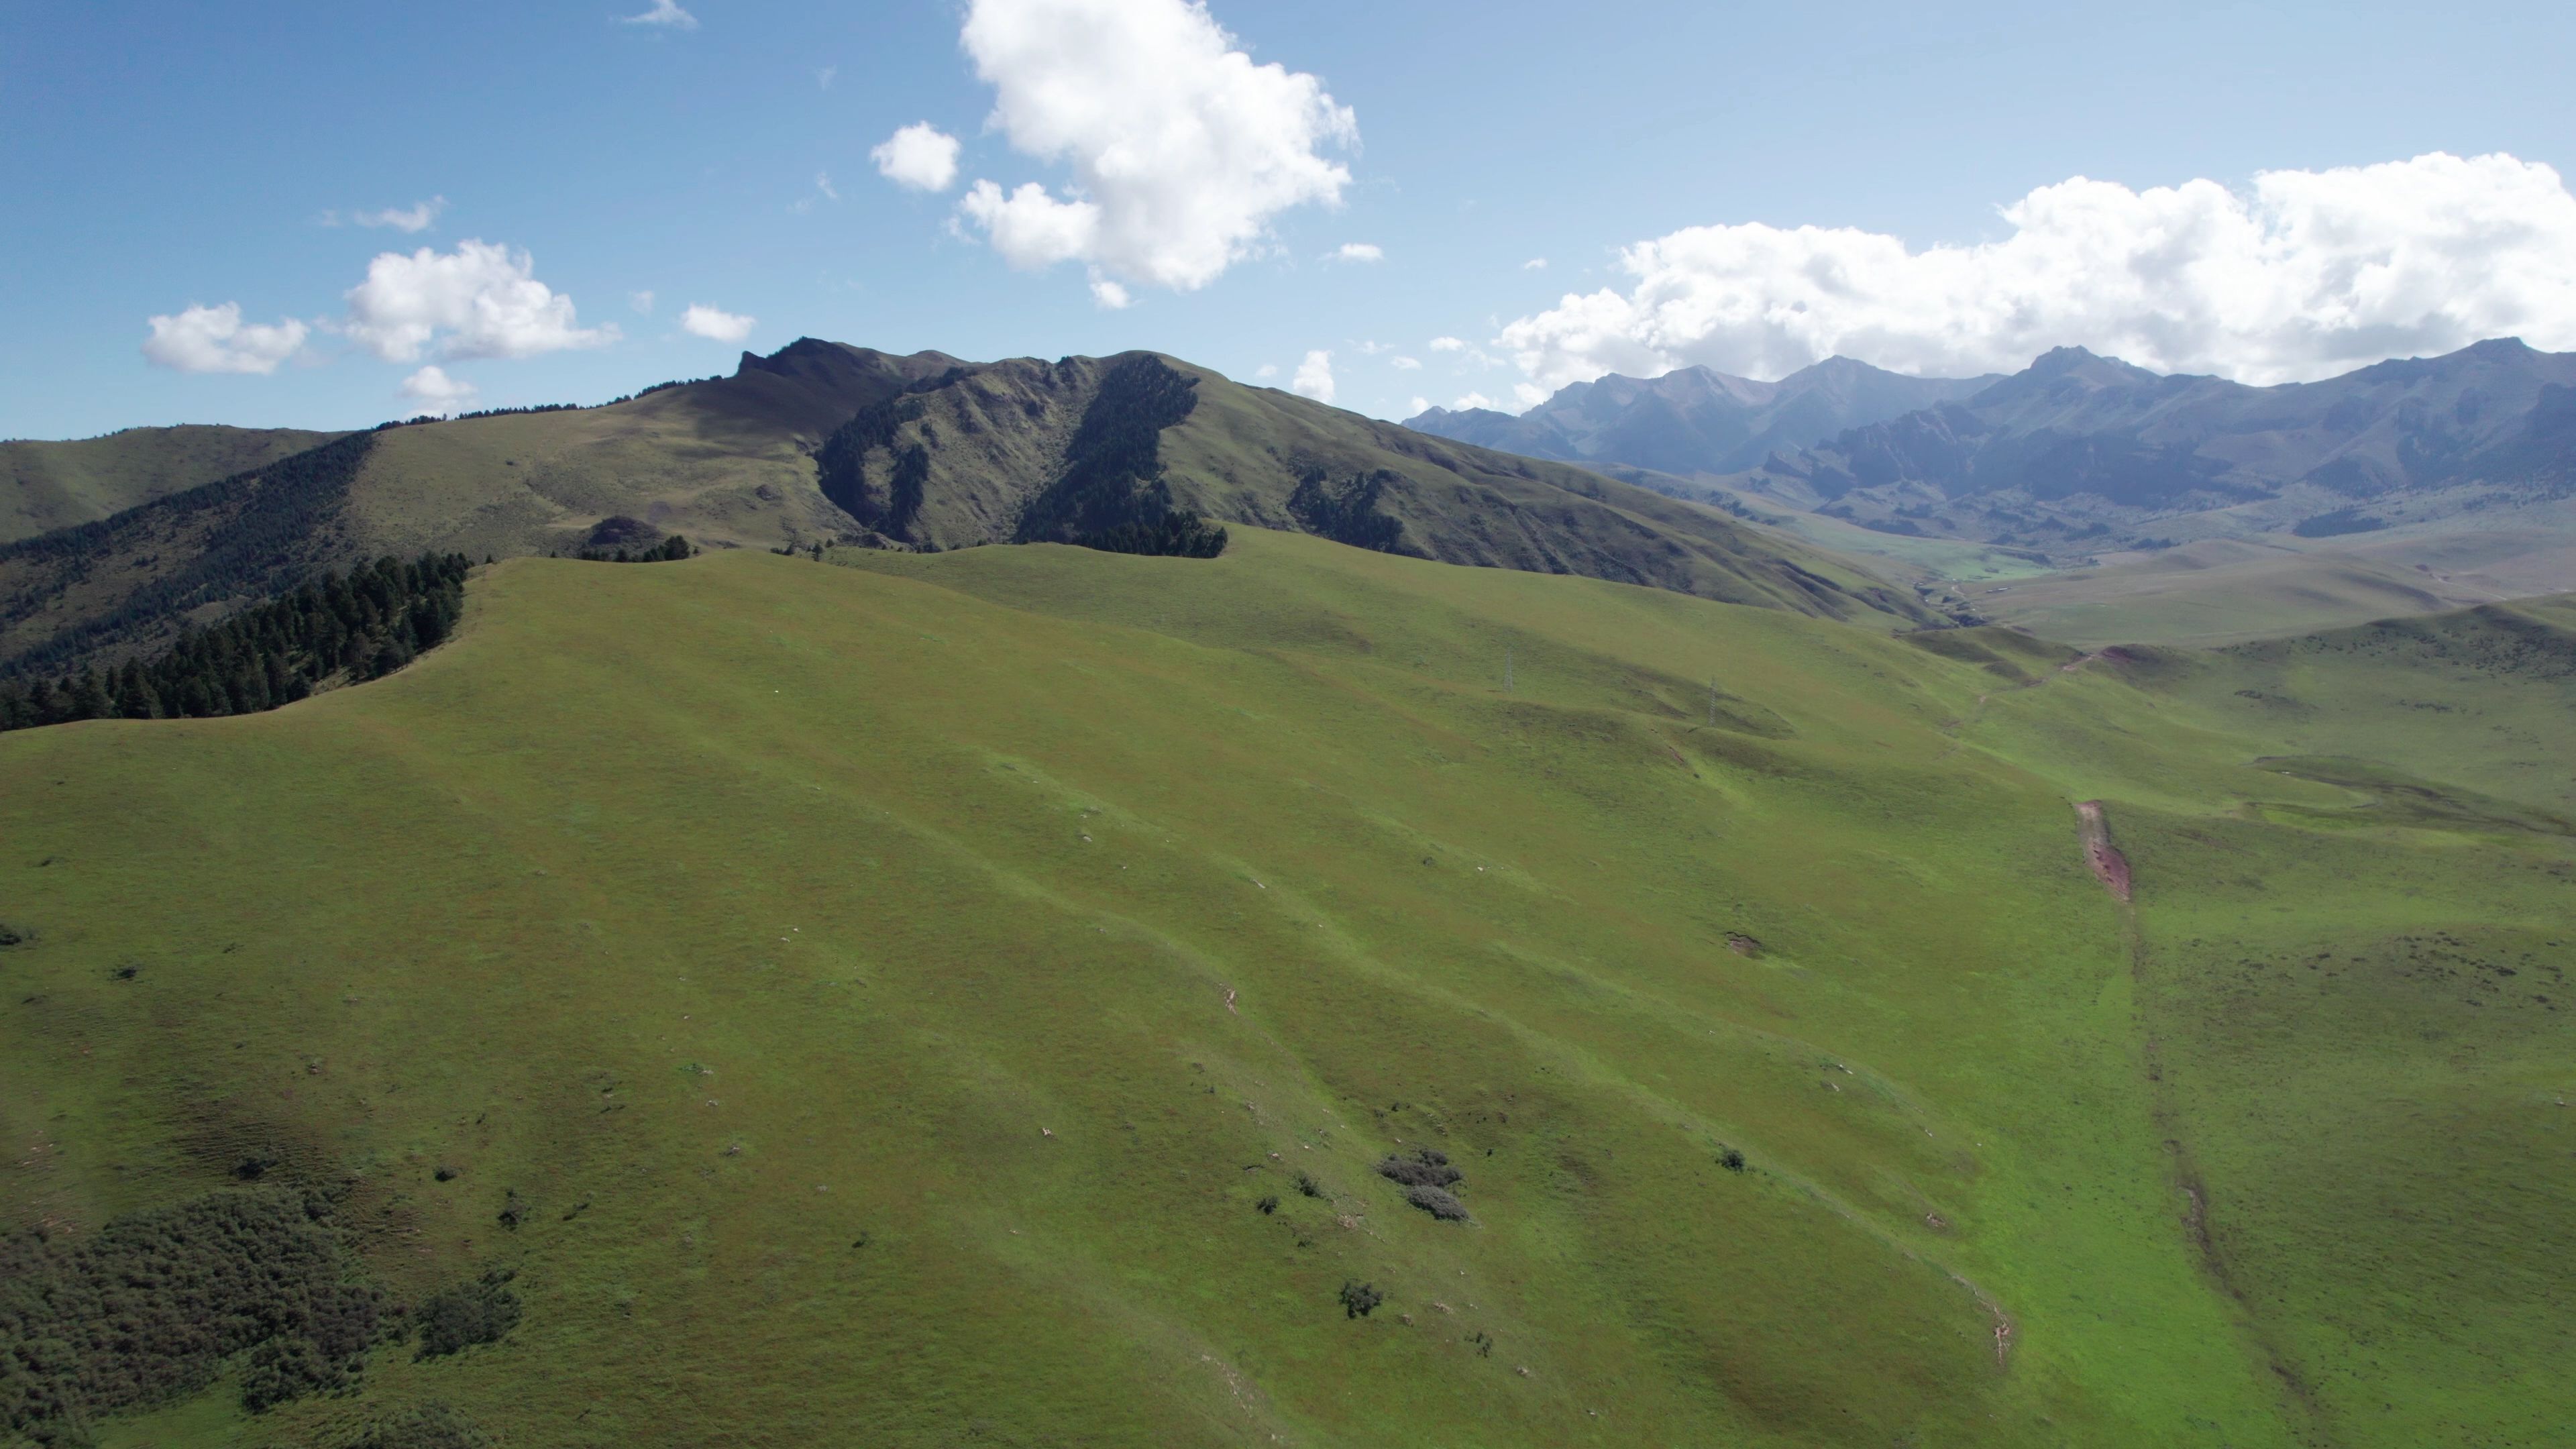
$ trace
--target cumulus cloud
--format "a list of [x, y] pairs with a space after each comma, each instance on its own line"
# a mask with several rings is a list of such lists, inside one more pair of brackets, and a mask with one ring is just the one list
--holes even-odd
[[1495, 408], [1495, 402], [1478, 392], [1470, 392], [1455, 400], [1450, 406], [1453, 411], [1488, 410]]
[[974, 183], [959, 211], [1011, 265], [1032, 269], [1078, 259], [1109, 278], [1185, 291], [1201, 288], [1265, 245], [1272, 219], [1299, 204], [1337, 205], [1351, 174], [1321, 152], [1357, 143], [1356, 115], [1335, 103], [1316, 76], [1254, 63], [1198, 0], [971, 0], [960, 39], [980, 78], [996, 89], [990, 123], [1020, 153], [1071, 171], [1062, 196], [1035, 182], [1008, 191], [988, 179]]
[[217, 307], [192, 305], [177, 314], [149, 317], [149, 335], [141, 347], [148, 361], [183, 372], [268, 375], [301, 349], [310, 331], [305, 323], [288, 318], [273, 325], [243, 323], [240, 306], [229, 302]]
[[355, 213], [352, 218], [358, 225], [371, 228], [390, 228], [409, 233], [416, 233], [429, 229], [448, 205], [443, 195], [415, 203], [411, 208], [399, 209], [389, 208], [376, 211]]
[[1850, 229], [1741, 225], [1692, 228], [1627, 247], [1619, 259], [1629, 284], [1562, 299], [1554, 309], [1511, 323], [1499, 338], [1534, 381], [1549, 389], [1613, 372], [1653, 375], [1691, 362], [1758, 377], [1776, 377], [1837, 353], [1909, 373], [1962, 375], [2017, 369], [2051, 346], [2078, 345], [2162, 371], [2212, 373], [2255, 384], [2314, 379], [2396, 356], [2442, 353], [2488, 337], [2515, 334], [2542, 348], [2576, 347], [2576, 199], [2553, 168], [2498, 154], [2466, 159], [2437, 153], [2365, 167], [2259, 173], [2244, 192], [2205, 179], [2145, 191], [2082, 178], [2038, 189], [2000, 212], [2011, 234], [1991, 243], [1911, 249], [1900, 238]]
[[1273, 364], [1263, 364], [1255, 371], [1255, 378], [1262, 380], [1274, 379], [1279, 374], [1279, 368]]
[[1429, 399], [1418, 395], [1411, 398], [1407, 414], [1408, 417], [1417, 416], [1428, 410], [1431, 406]]
[[696, 18], [673, 0], [654, 0], [653, 8], [643, 13], [622, 18], [624, 23], [693, 31], [699, 24]]
[[419, 415], [450, 417], [467, 410], [479, 391], [473, 384], [450, 377], [441, 367], [431, 365], [423, 368], [405, 380], [401, 386], [401, 397], [419, 406]]
[[639, 314], [649, 315], [653, 312], [656, 304], [656, 294], [652, 289], [634, 291], [629, 298], [631, 308]]
[[1384, 251], [1379, 245], [1367, 243], [1345, 243], [1326, 259], [1348, 263], [1374, 263], [1384, 261]]
[[1418, 359], [1408, 356], [1399, 354], [1390, 359], [1392, 366], [1399, 370], [1409, 371], [1418, 370], [1423, 366]]
[[520, 357], [607, 344], [620, 336], [616, 328], [580, 329], [572, 301], [534, 279], [531, 255], [471, 239], [445, 255], [425, 247], [412, 254], [384, 253], [371, 262], [366, 280], [348, 293], [350, 316], [344, 331], [387, 361], [413, 362], [434, 344], [447, 358]]
[[1291, 380], [1292, 391], [1321, 403], [1332, 404], [1336, 395], [1336, 385], [1332, 370], [1332, 352], [1325, 350], [1308, 351]]
[[1432, 351], [1446, 353], [1464, 351], [1468, 345], [1461, 339], [1449, 336], [1440, 336], [1431, 340], [1427, 347]]
[[680, 324], [683, 330], [697, 337], [736, 345], [745, 340], [756, 325], [756, 319], [745, 315], [731, 314], [703, 304], [692, 304], [683, 313]]
[[961, 143], [925, 121], [901, 127], [886, 141], [873, 148], [870, 154], [882, 176], [906, 188], [930, 192], [944, 192], [956, 180]]
[[1546, 258], [1540, 258], [1533, 258], [1523, 263], [1522, 269], [1528, 271], [1543, 271], [1550, 265]]
[[1116, 281], [1095, 273], [1090, 280], [1090, 286], [1095, 300], [1101, 307], [1111, 310], [1123, 309], [1132, 304], [1132, 297], [1128, 289]]

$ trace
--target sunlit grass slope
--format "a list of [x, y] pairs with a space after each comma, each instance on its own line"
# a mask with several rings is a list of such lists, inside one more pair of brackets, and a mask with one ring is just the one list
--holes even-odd
[[1966, 735], [2050, 771], [2070, 793], [2111, 797], [2116, 833], [2136, 868], [2140, 1016], [2164, 1121], [2213, 1278], [2249, 1310], [2260, 1348], [2303, 1404], [2319, 1443], [2526, 1446], [2576, 1441], [2576, 1397], [2560, 1361], [2576, 1323], [2563, 1268], [2576, 1248], [2576, 994], [2576, 757], [2565, 722], [2576, 712], [2576, 605], [2557, 599], [2401, 620], [2214, 652], [2100, 660], [1990, 701]]
[[[504, 1343], [428, 1363], [380, 1352], [359, 1399], [301, 1401], [254, 1420], [210, 1399], [123, 1428], [128, 1442], [326, 1445], [374, 1408], [441, 1399], [518, 1444], [2397, 1444], [2523, 1442], [2569, 1395], [2528, 1372], [2568, 1313], [2528, 1278], [2568, 1245], [2563, 1117], [2515, 1116], [2480, 1085], [2567, 1086], [2565, 1039], [2446, 1004], [2438, 1043], [2420, 1013], [2208, 995], [2219, 961], [2336, 931], [2362, 954], [2434, 922], [2490, 922], [2543, 968], [2559, 837], [2333, 820], [2352, 788], [2258, 768], [2278, 732], [2202, 665], [1992, 669], [1845, 626], [1586, 580], [1442, 566], [1243, 528], [1219, 561], [1141, 559], [1042, 546], [814, 563], [746, 552], [641, 568], [518, 560], [477, 578], [462, 638], [391, 679], [241, 720], [68, 726], [0, 737], [0, 919], [36, 937], [0, 960], [0, 1211], [63, 1231], [221, 1186], [247, 1144], [282, 1148], [294, 1175], [351, 1176], [370, 1269], [405, 1294], [508, 1266], [528, 1311]], [[2085, 871], [2070, 803], [2099, 795], [2140, 868], [2137, 926]], [[1372, 1165], [1430, 1143], [1464, 1170], [1468, 1224], [1435, 1222]], [[2464, 1241], [2451, 1221], [2495, 1175], [2517, 1175], [2519, 1213]], [[2388, 1296], [2446, 1314], [2354, 1346]], [[1387, 1295], [1365, 1320], [1336, 1302], [1353, 1280]], [[2403, 1068], [2340, 1095], [2390, 1045]]]

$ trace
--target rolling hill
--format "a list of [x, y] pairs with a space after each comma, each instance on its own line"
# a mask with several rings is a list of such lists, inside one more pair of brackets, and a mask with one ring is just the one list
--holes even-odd
[[[93, 1419], [103, 1444], [345, 1447], [374, 1422], [477, 1424], [515, 1444], [2390, 1444], [2545, 1442], [2576, 1410], [2553, 1353], [2572, 1325], [2557, 1268], [2575, 1244], [2562, 902], [2575, 861], [2563, 737], [2576, 613], [2509, 609], [2238, 650], [2075, 655], [2000, 629], [1908, 636], [1583, 578], [1473, 569], [1246, 527], [1221, 559], [1145, 558], [1063, 547], [836, 551], [833, 566], [746, 550], [636, 568], [520, 558], [477, 575], [458, 639], [390, 678], [237, 720], [84, 723], [0, 736], [2, 1215], [58, 1275], [110, 1258], [43, 1258], [229, 1212], [214, 1258], [329, 1248], [414, 1342], [371, 1350], [345, 1389], [246, 1413], [241, 1395], [302, 1358], [258, 1346]], [[2075, 805], [2091, 800], [2135, 881], [2126, 906], [2086, 868]], [[1427, 1172], [1466, 1216], [1415, 1207]]]
[[1444, 561], [1605, 578], [1903, 628], [1941, 617], [1848, 560], [1705, 508], [1568, 467], [1446, 443], [1150, 354], [970, 365], [936, 352], [901, 357], [807, 339], [766, 358], [747, 355], [733, 377], [666, 386], [606, 407], [550, 409], [378, 428], [94, 521], [0, 546], [0, 668], [61, 670], [150, 648], [186, 618], [214, 616], [322, 571], [383, 555], [460, 552], [479, 559], [624, 546], [680, 533], [703, 546], [774, 548], [845, 542], [924, 550], [1039, 539], [1070, 541], [1179, 518], [1299, 530]]
[[171, 494], [270, 464], [332, 441], [340, 434], [278, 429], [250, 429], [220, 426], [184, 426], [168, 428], [134, 428], [99, 438], [69, 442], [0, 441], [0, 544], [104, 518]]

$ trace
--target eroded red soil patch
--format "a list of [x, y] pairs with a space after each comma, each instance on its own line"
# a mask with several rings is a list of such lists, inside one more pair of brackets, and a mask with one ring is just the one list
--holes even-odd
[[2088, 866], [2119, 901], [2126, 903], [2132, 899], [2132, 883], [2130, 866], [2124, 855], [2111, 843], [2104, 804], [2097, 800], [2078, 803], [2076, 808], [2079, 816], [2081, 840]]

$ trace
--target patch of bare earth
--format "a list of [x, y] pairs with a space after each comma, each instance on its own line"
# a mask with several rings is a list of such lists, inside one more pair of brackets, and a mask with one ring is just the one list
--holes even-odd
[[2079, 818], [2081, 840], [2088, 866], [2119, 901], [2126, 903], [2132, 899], [2131, 868], [2124, 855], [2112, 844], [2103, 801], [2080, 802], [2076, 807]]

